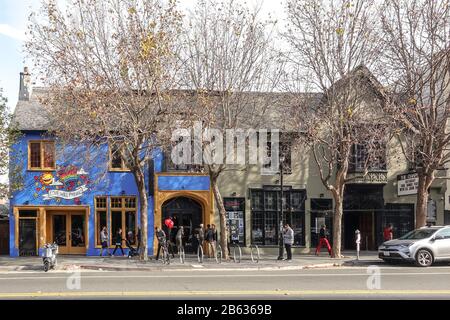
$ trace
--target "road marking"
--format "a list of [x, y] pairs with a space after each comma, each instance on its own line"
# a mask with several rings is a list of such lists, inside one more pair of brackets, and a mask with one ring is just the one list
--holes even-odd
[[30, 292], [8, 293], [0, 293], [1, 298], [46, 297], [117, 297], [121, 296], [134, 297], [169, 297], [192, 296], [282, 296], [350, 296], [367, 295], [371, 296], [390, 295], [395, 295], [406, 296], [417, 295], [450, 296], [450, 290], [361, 290], [272, 290], [247, 290], [245, 291], [130, 291], [126, 292], [122, 291], [113, 292], [109, 291], [77, 292]]
[[[80, 275], [84, 279], [120, 279], [127, 278], [131, 279], [148, 278], [242, 278], [255, 277], [253, 278], [274, 277], [342, 277], [340, 276], [352, 277], [356, 276], [363, 277], [367, 277], [368, 273], [348, 273], [344, 274], [334, 273], [330, 273], [298, 274], [291, 273], [287, 274], [203, 274], [175, 275], [106, 275], [108, 274], [100, 275]], [[42, 276], [20, 277], [0, 277], [0, 280], [31, 280], [66, 279], [73, 272], [66, 272], [67, 276]], [[446, 272], [424, 273], [386, 273], [382, 272], [381, 276], [422, 276], [445, 275], [450, 276], [450, 273]]]

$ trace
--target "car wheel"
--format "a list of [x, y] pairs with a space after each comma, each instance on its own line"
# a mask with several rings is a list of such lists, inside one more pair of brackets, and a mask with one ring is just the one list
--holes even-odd
[[417, 266], [424, 267], [428, 267], [432, 265], [433, 261], [433, 256], [431, 252], [429, 250], [425, 249], [421, 249], [417, 252], [415, 261]]

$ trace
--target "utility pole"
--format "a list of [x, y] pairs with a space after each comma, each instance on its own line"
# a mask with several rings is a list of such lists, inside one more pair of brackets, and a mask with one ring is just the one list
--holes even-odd
[[284, 185], [283, 182], [283, 168], [284, 156], [280, 156], [280, 177], [281, 197], [281, 207], [280, 216], [279, 237], [279, 253], [278, 260], [282, 260], [284, 255], [283, 240], [283, 233], [282, 235], [284, 217], [283, 198]]

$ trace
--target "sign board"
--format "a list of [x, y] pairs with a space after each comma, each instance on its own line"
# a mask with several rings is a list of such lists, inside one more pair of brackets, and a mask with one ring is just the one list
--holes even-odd
[[227, 223], [229, 227], [230, 237], [231, 242], [238, 243], [244, 246], [245, 242], [245, 207], [245, 198], [224, 198], [224, 204], [228, 219], [227, 218]]
[[418, 177], [417, 173], [413, 173], [409, 174], [397, 175], [397, 182], [398, 196], [410, 195], [417, 194], [418, 186]]

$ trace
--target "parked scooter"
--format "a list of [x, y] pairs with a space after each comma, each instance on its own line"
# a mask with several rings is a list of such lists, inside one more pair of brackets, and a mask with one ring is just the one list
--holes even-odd
[[56, 243], [50, 244], [49, 243], [44, 245], [44, 248], [42, 256], [43, 257], [44, 271], [47, 272], [50, 268], [54, 269], [56, 267], [57, 263], [58, 246]]

